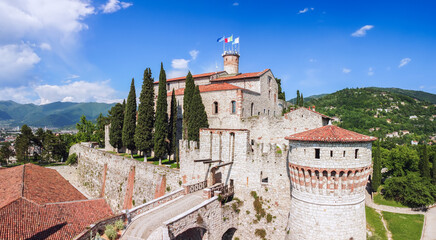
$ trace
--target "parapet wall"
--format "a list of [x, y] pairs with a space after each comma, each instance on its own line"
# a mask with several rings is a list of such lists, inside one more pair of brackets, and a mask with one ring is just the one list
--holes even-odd
[[80, 144], [76, 144], [71, 147], [70, 154], [76, 153], [78, 157], [78, 170], [79, 180], [89, 191], [92, 197], [99, 197], [103, 196], [114, 211], [118, 212], [123, 209], [128, 209], [145, 203], [162, 196], [181, 187], [181, 182], [178, 170], [169, 168], [164, 166], [157, 166], [149, 163], [141, 162], [136, 160], [115, 155], [101, 150], [90, 148]]

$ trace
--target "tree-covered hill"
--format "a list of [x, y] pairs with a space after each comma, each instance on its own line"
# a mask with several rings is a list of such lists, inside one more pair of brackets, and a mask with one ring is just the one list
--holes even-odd
[[[399, 137], [396, 139], [402, 139], [402, 142], [410, 142], [411, 140], [428, 141], [430, 136], [436, 135], [436, 123], [433, 119], [436, 112], [434, 104], [426, 101], [421, 101], [402, 93], [404, 91], [409, 91], [400, 89], [396, 92], [375, 88], [358, 88], [356, 89], [344, 89], [334, 93], [326, 95], [320, 98], [310, 100], [304, 104], [310, 106], [315, 105], [317, 111], [332, 117], [338, 117], [341, 121], [337, 124], [344, 128], [369, 135], [384, 137], [388, 134], [397, 132]], [[429, 93], [425, 93], [426, 96], [432, 98], [436, 96]]]
[[96, 102], [88, 103], [57, 102], [45, 105], [21, 104], [11, 101], [0, 101], [0, 125], [19, 126], [26, 124], [30, 126], [41, 127], [47, 126], [48, 127], [55, 127], [59, 128], [74, 125], [79, 121], [81, 116], [84, 115], [90, 120], [94, 121], [101, 112], [105, 116], [108, 112], [108, 110], [115, 104], [95, 103]]

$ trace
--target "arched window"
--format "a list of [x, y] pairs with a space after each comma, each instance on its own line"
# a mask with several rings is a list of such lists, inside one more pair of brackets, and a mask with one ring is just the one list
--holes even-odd
[[268, 97], [270, 100], [271, 96], [271, 90], [269, 90], [269, 94]]
[[236, 101], [231, 101], [231, 113], [234, 114], [236, 113]]
[[218, 104], [219, 103], [215, 102], [213, 104], [213, 112], [214, 114], [218, 114]]
[[249, 115], [253, 116], [254, 112], [254, 103], [251, 103], [251, 114]]

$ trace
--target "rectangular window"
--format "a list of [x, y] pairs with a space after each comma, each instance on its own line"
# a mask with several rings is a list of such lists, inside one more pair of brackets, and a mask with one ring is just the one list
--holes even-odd
[[232, 114], [235, 114], [236, 112], [236, 102], [234, 101], [231, 102]]
[[358, 157], [358, 149], [355, 149], [355, 159], [359, 158]]
[[333, 157], [333, 151], [330, 151], [330, 157]]
[[343, 151], [343, 157], [345, 157], [346, 153], [346, 151]]
[[317, 148], [315, 150], [315, 159], [320, 159], [320, 150], [321, 149]]

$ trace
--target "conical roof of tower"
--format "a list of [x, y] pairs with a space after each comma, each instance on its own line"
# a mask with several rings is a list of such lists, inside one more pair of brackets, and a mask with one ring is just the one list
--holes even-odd
[[327, 125], [322, 127], [295, 134], [285, 137], [285, 139], [293, 141], [318, 142], [370, 142], [378, 139], [375, 137], [369, 136], [361, 134], [348, 130], [332, 125]]

